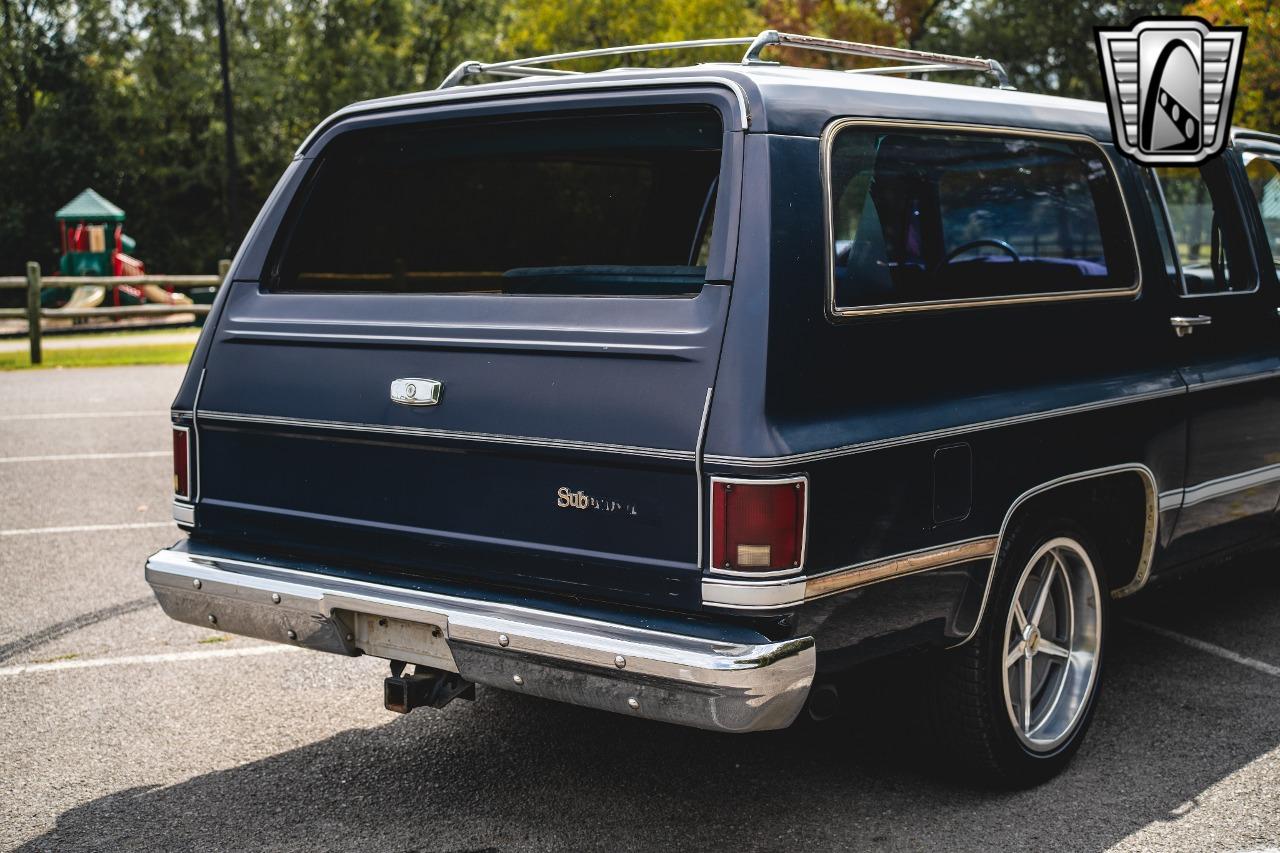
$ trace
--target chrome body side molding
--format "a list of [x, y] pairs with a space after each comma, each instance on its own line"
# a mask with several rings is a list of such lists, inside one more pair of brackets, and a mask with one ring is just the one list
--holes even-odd
[[458, 431], [417, 427], [398, 426], [213, 411], [199, 411], [199, 419], [209, 421], [272, 425], [342, 431], [399, 435], [465, 441], [526, 446], [617, 454], [693, 462], [696, 455], [694, 451], [609, 444], [563, 439]]
[[986, 536], [865, 562], [807, 577], [757, 581], [728, 579], [720, 577], [703, 577], [702, 594], [704, 605], [723, 609], [744, 610], [765, 610], [796, 606], [857, 588], [917, 573], [993, 557], [996, 552], [996, 536]]
[[1182, 491], [1179, 505], [1184, 508], [1251, 488], [1268, 484], [1280, 480], [1280, 463], [1259, 468], [1219, 478], [1188, 487]]
[[711, 454], [704, 456], [707, 463], [744, 467], [765, 467], [803, 464], [909, 444], [948, 438], [978, 431], [1020, 424], [1179, 395], [1187, 393], [1185, 387], [1175, 387], [1104, 400], [955, 426], [897, 437], [864, 442], [825, 449], [771, 457], [746, 457]]
[[[806, 700], [817, 664], [813, 637], [750, 645], [651, 630], [611, 622], [294, 570], [264, 563], [209, 557], [173, 549], [158, 552], [147, 561], [146, 578], [166, 614], [178, 621], [336, 654], [391, 656], [458, 672], [463, 678], [486, 685], [645, 718], [727, 732], [740, 732], [784, 728], [794, 720]], [[367, 628], [369, 621], [389, 620], [397, 629], [393, 645], [375, 639]]]

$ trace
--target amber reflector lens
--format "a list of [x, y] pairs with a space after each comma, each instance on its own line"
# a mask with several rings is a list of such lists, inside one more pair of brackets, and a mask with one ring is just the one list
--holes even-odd
[[804, 527], [805, 482], [759, 483], [736, 483], [712, 482], [712, 559], [715, 567], [722, 570], [741, 571], [774, 571], [798, 568], [802, 558]]
[[190, 498], [189, 483], [189, 454], [188, 439], [189, 431], [185, 429], [173, 428], [173, 479], [175, 495], [182, 498]]

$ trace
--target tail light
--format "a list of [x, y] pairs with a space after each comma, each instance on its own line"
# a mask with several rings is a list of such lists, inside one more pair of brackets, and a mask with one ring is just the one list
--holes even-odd
[[191, 496], [190, 487], [190, 462], [189, 427], [174, 426], [172, 431], [173, 441], [173, 483], [175, 496], [184, 500], [189, 500]]
[[804, 477], [781, 480], [732, 480], [712, 479], [711, 522], [712, 564], [713, 570], [751, 573], [769, 573], [790, 572], [800, 568], [804, 558], [807, 497], [807, 483]]

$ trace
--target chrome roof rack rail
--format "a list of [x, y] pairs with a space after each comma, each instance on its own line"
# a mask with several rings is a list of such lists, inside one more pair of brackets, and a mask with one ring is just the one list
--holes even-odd
[[832, 53], [890, 60], [908, 64], [853, 70], [849, 73], [893, 74], [944, 71], [979, 71], [992, 75], [1001, 89], [1012, 89], [1005, 68], [996, 60], [977, 57], [965, 57], [766, 30], [755, 36], [703, 39], [629, 45], [559, 53], [491, 63], [468, 60], [455, 67], [437, 87], [443, 89], [459, 85], [469, 77], [482, 74], [507, 77], [572, 76], [583, 72], [541, 67], [555, 62], [659, 51], [740, 45], [749, 46], [741, 61], [743, 65], [765, 64], [759, 57], [762, 51], [769, 46], [783, 46]]
[[937, 71], [977, 70], [992, 75], [1001, 89], [1013, 89], [1003, 66], [998, 60], [975, 57], [966, 57], [916, 50], [766, 30], [755, 38], [743, 58], [743, 64], [756, 64], [760, 62], [759, 55], [768, 46], [777, 45], [817, 51], [897, 61], [910, 64], [877, 68], [855, 69], [849, 73], [873, 73], [884, 74]]

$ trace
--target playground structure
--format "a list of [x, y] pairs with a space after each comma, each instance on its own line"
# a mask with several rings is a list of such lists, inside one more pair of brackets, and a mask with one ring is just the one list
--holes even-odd
[[[125, 211], [91, 189], [87, 188], [56, 212], [61, 238], [60, 275], [72, 277], [135, 278], [145, 276], [144, 264], [131, 254], [136, 250], [136, 241], [124, 232]], [[171, 305], [191, 305], [192, 297], [152, 283], [122, 283], [116, 284], [87, 284], [73, 288], [52, 288], [42, 294], [42, 304], [46, 307], [77, 309], [97, 308], [107, 302], [114, 307], [152, 303]]]

